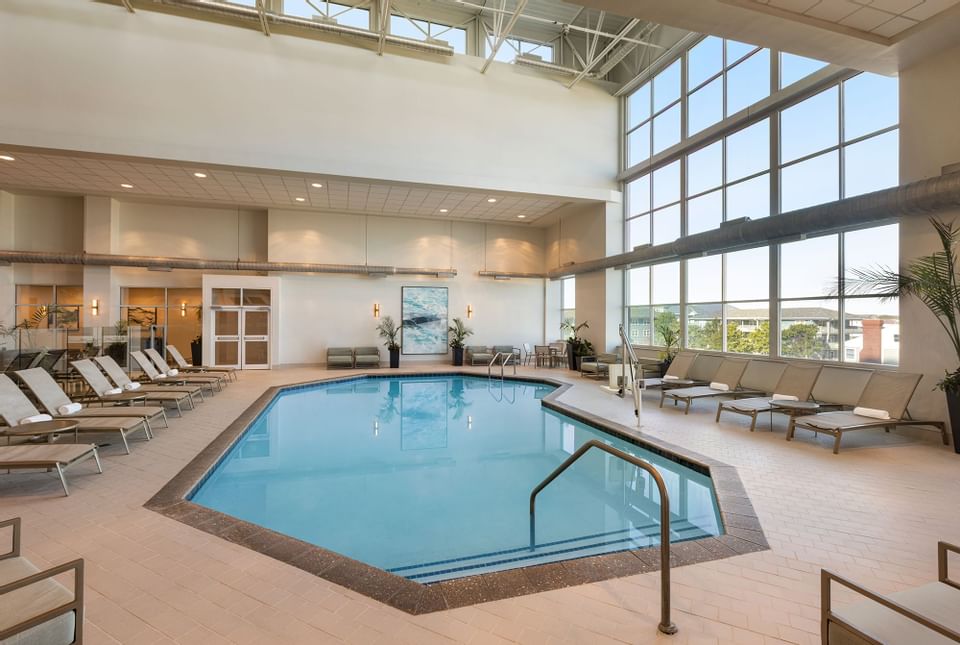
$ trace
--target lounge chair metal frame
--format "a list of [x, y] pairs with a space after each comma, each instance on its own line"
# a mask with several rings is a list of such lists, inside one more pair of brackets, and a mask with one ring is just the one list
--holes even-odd
[[[833, 611], [832, 604], [832, 583], [836, 583], [908, 619], [953, 641], [960, 642], [960, 633], [926, 617], [914, 610], [904, 606], [892, 599], [876, 593], [844, 577], [825, 569], [821, 569], [821, 642], [825, 645], [830, 645], [830, 624], [835, 623], [870, 645], [884, 645], [884, 641], [851, 624]], [[938, 582], [960, 590], [960, 583], [949, 579], [948, 570], [948, 552], [960, 554], [960, 547], [943, 541], [938, 541]]]
[[[71, 561], [45, 569], [27, 577], [0, 586], [0, 596], [1, 596], [68, 572], [73, 572], [73, 600], [13, 625], [7, 629], [0, 631], [0, 641], [5, 641], [10, 638], [57, 617], [74, 612], [74, 645], [81, 645], [83, 641], [84, 609], [84, 559], [76, 559]], [[0, 555], [0, 560], [21, 557], [21, 518], [17, 517], [10, 520], [0, 521], [0, 528], [12, 527], [12, 542], [10, 551]]]
[[[98, 473], [103, 473], [102, 465], [99, 456], [97, 446], [93, 444], [47, 444], [31, 445], [20, 444], [0, 447], [0, 469], [6, 470], [25, 469], [36, 469], [45, 468], [48, 472], [53, 469], [57, 471], [65, 496], [69, 496], [69, 489], [66, 481], [65, 472], [69, 467], [92, 457], [95, 461]], [[4, 456], [4, 452], [15, 454], [45, 452], [62, 452], [61, 448], [71, 448], [75, 446], [87, 449], [79, 452], [68, 460], [52, 458], [37, 458], [36, 454], [31, 457], [9, 458]], [[4, 593], [0, 586], [0, 594]], [[4, 634], [0, 634], [1, 641]], [[48, 450], [49, 447], [56, 450]]]

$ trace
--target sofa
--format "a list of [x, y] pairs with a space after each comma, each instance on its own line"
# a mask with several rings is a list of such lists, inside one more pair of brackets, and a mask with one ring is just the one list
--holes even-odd
[[327, 369], [350, 369], [354, 367], [354, 354], [352, 348], [344, 347], [332, 347], [327, 349]]

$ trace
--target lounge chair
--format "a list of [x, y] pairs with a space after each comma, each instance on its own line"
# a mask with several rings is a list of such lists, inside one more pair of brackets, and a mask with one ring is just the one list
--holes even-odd
[[12, 358], [4, 369], [4, 373], [8, 374], [23, 369], [28, 369], [36, 366], [42, 358], [42, 353], [38, 351], [32, 351], [28, 352], [21, 352]]
[[327, 358], [326, 365], [327, 369], [350, 369], [354, 367], [354, 360], [353, 349], [348, 347], [329, 347], [327, 350]]
[[229, 367], [215, 367], [202, 365], [198, 366], [187, 363], [183, 356], [174, 345], [166, 344], [167, 355], [172, 357], [178, 368], [182, 372], [210, 372], [214, 374], [223, 374], [235, 381], [237, 380], [237, 370]]
[[490, 349], [494, 356], [501, 354], [499, 362], [507, 361], [507, 357], [511, 355], [514, 356], [512, 360], [514, 364], [519, 364], [519, 359], [520, 353], [519, 349], [514, 347], [511, 345], [495, 345]]
[[172, 392], [152, 392], [139, 389], [135, 391], [125, 391], [120, 387], [114, 387], [91, 359], [82, 359], [71, 363], [72, 367], [81, 375], [95, 398], [103, 405], [130, 405], [138, 398], [144, 405], [155, 404], [162, 406], [166, 403], [174, 403], [179, 416], [182, 416], [181, 403], [189, 401], [192, 410], [193, 404], [188, 393]]
[[19, 371], [14, 374], [26, 385], [40, 404], [54, 419], [95, 418], [112, 418], [119, 417], [140, 418], [146, 423], [148, 431], [152, 436], [152, 422], [162, 420], [165, 427], [169, 427], [164, 408], [143, 405], [135, 407], [128, 405], [104, 407], [83, 407], [81, 403], [73, 402], [50, 375], [39, 367], [28, 370]]
[[[147, 348], [142, 352], [153, 364], [159, 373], [165, 377], [175, 377], [179, 376], [179, 370], [170, 366], [164, 358], [155, 348]], [[225, 375], [208, 373], [204, 374], [192, 373], [184, 376], [198, 383], [209, 383], [215, 385], [218, 390], [222, 390], [228, 379]]]
[[381, 361], [380, 353], [378, 347], [358, 347], [354, 349], [354, 359], [356, 368], [363, 368], [380, 367]]
[[40, 368], [50, 373], [54, 373], [54, 367], [57, 365], [67, 352], [66, 348], [65, 349], [49, 350], [44, 353], [36, 363], [35, 367]]
[[609, 372], [609, 365], [619, 364], [622, 357], [614, 353], [601, 353], [591, 356], [585, 356], [581, 357], [580, 366], [580, 374], [582, 377], [605, 378]]
[[[673, 399], [675, 406], [678, 401], [685, 401], [684, 415], [688, 414], [692, 401], [696, 399], [734, 395], [740, 388], [740, 382], [749, 363], [758, 361], [748, 361], [740, 359], [724, 359], [709, 385], [670, 389], [661, 389], [660, 405], [661, 409], [666, 398]], [[743, 392], [744, 395], [758, 393], [754, 392]]]
[[473, 365], [480, 364], [487, 365], [493, 360], [494, 354], [486, 346], [467, 346], [465, 349], [465, 359], [468, 364]]
[[[942, 541], [938, 543], [938, 581], [914, 588], [885, 595], [878, 594], [828, 570], [821, 570], [821, 641], [823, 645], [871, 645], [879, 643], [921, 645], [958, 643], [960, 639], [960, 583], [950, 579], [948, 569], [948, 552], [960, 553], [960, 547]], [[832, 586], [834, 582], [868, 599], [840, 609], [834, 609], [832, 603]]]
[[944, 445], [949, 443], [945, 424], [939, 421], [911, 419], [907, 410], [908, 405], [921, 379], [921, 375], [901, 372], [877, 371], [872, 374], [852, 411], [840, 410], [793, 418], [786, 437], [788, 441], [792, 440], [797, 426], [818, 433], [823, 432], [834, 437], [833, 453], [838, 455], [842, 434], [854, 430], [883, 428], [888, 432], [893, 427], [904, 425], [930, 426], [940, 430]]
[[[0, 375], [0, 416], [7, 425], [12, 427], [20, 425], [25, 419], [49, 420], [52, 416], [40, 412], [14, 382], [6, 375]], [[117, 433], [121, 437], [126, 453], [130, 454], [128, 439], [129, 435], [142, 430], [149, 441], [151, 437], [148, 426], [142, 418], [132, 417], [87, 418], [82, 417], [72, 419], [77, 425], [74, 433]]]
[[751, 417], [750, 432], [755, 430], [758, 415], [763, 412], [771, 412], [776, 410], [771, 404], [776, 400], [807, 401], [821, 371], [821, 365], [804, 365], [791, 363], [786, 365], [781, 377], [772, 390], [767, 390], [770, 396], [742, 398], [720, 401], [718, 405], [716, 419], [718, 423], [723, 410]]
[[[707, 385], [715, 380], [716, 373], [725, 360], [722, 356], [703, 354], [696, 354], [687, 369], [685, 377], [670, 378], [670, 369], [660, 381], [659, 386], [662, 389], [673, 389]], [[645, 386], [657, 386], [656, 380], [651, 384], [647, 385], [649, 381], [645, 381]]]
[[150, 395], [168, 393], [189, 396], [193, 408], [197, 400], [193, 397], [199, 397], [200, 401], [204, 400], [202, 389], [195, 385], [154, 385], [132, 381], [120, 365], [111, 356], [100, 356], [93, 359], [116, 385], [125, 391], [135, 391], [152, 393]]
[[160, 373], [150, 359], [142, 352], [136, 350], [130, 354], [146, 376], [154, 384], [179, 386], [183, 385], [194, 386], [202, 388], [208, 388], [212, 395], [215, 387], [219, 387], [219, 383], [205, 378], [194, 377], [190, 376], [181, 376], [177, 374], [170, 375], [165, 373]]
[[[0, 529], [10, 527], [12, 534], [10, 550], [0, 556], [0, 587], [4, 588], [4, 593], [0, 594], [0, 642], [12, 645], [42, 644], [47, 645], [65, 645], [83, 643], [84, 583], [84, 560], [78, 559], [41, 570], [21, 554], [21, 526], [20, 517], [0, 522]], [[54, 578], [72, 571], [72, 589], [68, 589]]]
[[675, 355], [668, 368], [662, 377], [644, 379], [644, 389], [659, 387], [663, 386], [664, 382], [673, 381], [681, 382], [687, 385], [693, 385], [693, 382], [687, 379], [689, 371], [698, 355], [696, 352], [688, 351], [684, 350]]

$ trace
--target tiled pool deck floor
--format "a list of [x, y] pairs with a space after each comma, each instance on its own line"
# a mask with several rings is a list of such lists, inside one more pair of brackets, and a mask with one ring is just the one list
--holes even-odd
[[[83, 556], [87, 565], [87, 643], [418, 643], [670, 642], [675, 643], [819, 643], [819, 571], [824, 565], [885, 593], [936, 579], [935, 540], [960, 541], [960, 456], [940, 445], [937, 434], [921, 430], [849, 433], [839, 456], [830, 453], [831, 438], [802, 434], [790, 444], [784, 441], [784, 419], [776, 419], [776, 431], [747, 432], [747, 417], [732, 416], [714, 424], [715, 405], [698, 401], [688, 417], [673, 409], [657, 410], [654, 396], [646, 397], [642, 433], [736, 467], [762, 525], [771, 549], [673, 569], [674, 620], [681, 630], [674, 636], [658, 635], [659, 576], [656, 571], [413, 616], [279, 561], [148, 510], [142, 506], [270, 386], [345, 374], [310, 367], [243, 373], [239, 381], [158, 433], [154, 442], [135, 442], [129, 457], [113, 446], [103, 450], [105, 473], [97, 476], [83, 463], [70, 472], [71, 497], [62, 497], [55, 477], [47, 474], [0, 476], [0, 517], [23, 516], [25, 554], [41, 566]], [[565, 371], [522, 369], [523, 373], [571, 380], [575, 385], [560, 396], [561, 402], [625, 425], [633, 424], [630, 404]], [[850, 597], [840, 593], [835, 599], [841, 604]]]

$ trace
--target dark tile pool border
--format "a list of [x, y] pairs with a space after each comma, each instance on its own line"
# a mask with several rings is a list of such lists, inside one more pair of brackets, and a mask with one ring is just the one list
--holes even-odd
[[[418, 583], [317, 546], [195, 504], [187, 498], [207, 478], [251, 424], [263, 413], [278, 394], [321, 384], [401, 376], [485, 376], [476, 372], [462, 371], [413, 372], [403, 369], [327, 378], [269, 388], [143, 506], [148, 509], [208, 533], [276, 559], [409, 614], [423, 614], [576, 585], [660, 570], [659, 550], [656, 546], [490, 573], [427, 584]], [[548, 377], [514, 376], [509, 379], [544, 384], [557, 387], [542, 399], [542, 405], [711, 476], [725, 533], [717, 537], [702, 538], [671, 544], [671, 568], [769, 549], [762, 527], [735, 468], [556, 400], [574, 385]]]

